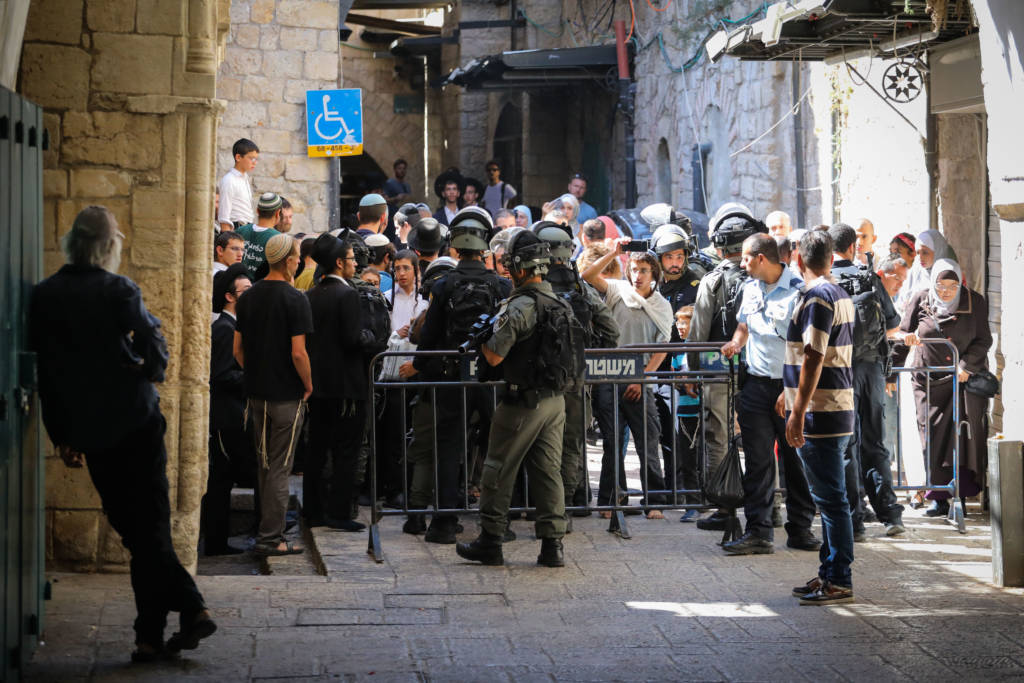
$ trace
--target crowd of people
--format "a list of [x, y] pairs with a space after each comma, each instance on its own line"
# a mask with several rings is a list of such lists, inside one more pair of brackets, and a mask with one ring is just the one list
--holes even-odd
[[[359, 533], [359, 501], [405, 509], [404, 532], [432, 543], [457, 544], [460, 510], [479, 502], [481, 530], [476, 540], [455, 546], [460, 557], [502, 565], [502, 544], [514, 540], [509, 511], [514, 504], [532, 507], [542, 566], [563, 566], [562, 538], [595, 502], [605, 517], [630, 502], [624, 457], [631, 438], [639, 459], [643, 509], [655, 520], [676, 507], [701, 530], [726, 530], [735, 511], [719, 508], [700, 518], [702, 484], [739, 447], [743, 452], [744, 533], [721, 546], [730, 556], [772, 553], [775, 528], [785, 527], [788, 547], [820, 553], [819, 572], [792, 592], [806, 605], [851, 601], [853, 544], [866, 538], [866, 523], [877, 519], [891, 536], [905, 532], [891, 472], [893, 367], [910, 361], [922, 443], [929, 443], [930, 486], [950, 483], [957, 452], [960, 496], [975, 496], [983, 486], [984, 450], [986, 396], [971, 389], [971, 377], [984, 374], [991, 340], [985, 297], [967, 288], [955, 253], [937, 230], [897, 234], [881, 255], [871, 221], [794, 229], [786, 212], [773, 211], [762, 220], [742, 204], [725, 203], [708, 222], [712, 247], [699, 250], [688, 218], [665, 203], [643, 209], [651, 239], [637, 243], [583, 200], [586, 178], [574, 173], [564, 194], [544, 203], [537, 220], [502, 177], [500, 163], [488, 162], [486, 187], [450, 171], [438, 179], [439, 208], [410, 203], [401, 159], [383, 193], [366, 193], [350, 226], [312, 236], [290, 234], [290, 204], [277, 192], [253, 193], [249, 174], [258, 163], [259, 147], [245, 138], [234, 144], [234, 167], [221, 179], [215, 225], [211, 343], [209, 480], [202, 507], [203, 551], [208, 555], [245, 552], [228, 543], [231, 487], [246, 483], [256, 489], [258, 524], [251, 550], [263, 556], [302, 553], [305, 548], [288, 537], [289, 474], [303, 472], [303, 523]], [[39, 356], [44, 421], [58, 452], [70, 466], [87, 465], [112, 523], [130, 550], [138, 607], [136, 656], [141, 660], [192, 647], [216, 630], [201, 597], [171, 549], [163, 431], [154, 383], [161, 381], [168, 356], [158, 321], [145, 310], [137, 285], [116, 274], [122, 237], [109, 210], [92, 206], [79, 214], [63, 242], [69, 265], [39, 285], [33, 295], [31, 335]], [[640, 354], [643, 382], [586, 384], [583, 348], [663, 347]], [[110, 391], [94, 405], [119, 406], [116, 430], [100, 417], [67, 419], [97, 385]], [[602, 464], [595, 492], [585, 473], [585, 444], [589, 424], [602, 440]], [[949, 489], [928, 490], [931, 517], [949, 513]], [[181, 612], [181, 630], [164, 643], [163, 624], [169, 610]], [[504, 381], [466, 385], [468, 357], [476, 357], [481, 379]], [[716, 352], [671, 346], [683, 341], [711, 344]], [[968, 423], [955, 448], [954, 411]], [[726, 374], [728, 381], [702, 382], [700, 372]], [[822, 515], [822, 538], [811, 529], [816, 511]], [[956, 348], [957, 372], [923, 370], [952, 365]], [[371, 466], [377, 474], [375, 487], [366, 486]], [[739, 375], [724, 373], [738, 361]]]

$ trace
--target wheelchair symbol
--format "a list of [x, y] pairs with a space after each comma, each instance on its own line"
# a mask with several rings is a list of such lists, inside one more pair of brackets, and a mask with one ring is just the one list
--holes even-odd
[[[330, 95], [323, 95], [323, 112], [319, 113], [314, 122], [314, 127], [317, 134], [324, 140], [333, 140], [339, 137], [342, 133], [346, 133], [341, 143], [348, 145], [355, 145], [359, 144], [355, 137], [354, 132], [347, 125], [339, 111], [332, 111], [329, 107]], [[321, 128], [321, 121], [338, 124], [334, 133], [329, 135], [323, 132]]]

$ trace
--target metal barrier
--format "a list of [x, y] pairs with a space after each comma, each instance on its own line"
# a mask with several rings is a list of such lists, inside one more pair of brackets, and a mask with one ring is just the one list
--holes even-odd
[[[405, 497], [401, 508], [383, 508], [378, 500], [379, 486], [377, 467], [378, 440], [376, 420], [371, 420], [369, 478], [372, 505], [368, 551], [378, 563], [384, 560], [378, 525], [383, 517], [414, 514], [479, 515], [479, 510], [470, 506], [470, 479], [474, 471], [466, 425], [471, 413], [466, 394], [469, 388], [483, 388], [491, 400], [491, 412], [496, 406], [502, 381], [481, 382], [474, 379], [477, 356], [453, 351], [385, 351], [374, 357], [370, 367], [371, 379], [369, 397], [372, 414], [376, 414], [378, 391], [399, 391], [402, 493]], [[721, 343], [675, 343], [586, 350], [585, 402], [588, 388], [606, 385], [672, 386], [669, 409], [671, 417], [671, 488], [650, 489], [646, 455], [637, 449], [640, 468], [641, 491], [619, 489], [621, 456], [615, 458], [613, 471], [615, 486], [611, 505], [591, 504], [566, 507], [566, 512], [611, 512], [609, 530], [628, 540], [631, 536], [626, 520], [626, 512], [660, 510], [712, 510], [702, 492], [708, 468], [705, 410], [702, 391], [697, 391], [700, 434], [697, 467], [698, 486], [694, 489], [681, 488], [676, 477], [679, 470], [678, 421], [676, 417], [676, 384], [726, 385], [728, 405], [733, 405], [735, 389], [732, 370], [644, 372], [643, 354], [665, 353], [671, 356], [688, 353], [720, 352]], [[437, 390], [459, 389], [461, 501], [461, 507], [445, 508], [440, 506], [439, 453], [436, 429], [431, 446], [431, 461], [433, 472], [433, 509], [409, 508], [407, 391], [412, 390], [430, 394], [433, 425], [438, 425]], [[954, 432], [952, 480], [943, 486], [930, 484], [931, 433], [926, 434], [925, 455], [926, 484], [920, 485], [900, 485], [904, 471], [902, 447], [897, 451], [897, 472], [893, 489], [902, 491], [919, 490], [949, 491], [952, 495], [949, 518], [962, 534], [966, 532], [963, 507], [959, 497], [959, 399], [953, 403]], [[392, 357], [454, 359], [462, 371], [463, 380], [388, 381], [377, 378], [384, 359]], [[931, 376], [937, 373], [952, 373], [954, 398], [958, 395], [959, 383], [956, 373], [960, 357], [953, 343], [943, 339], [921, 339], [924, 344], [944, 344], [951, 350], [951, 366], [907, 367], [892, 368], [898, 377], [905, 373], [923, 373], [926, 378], [926, 397], [930, 406]], [[612, 394], [614, 432], [611, 436], [616, 454], [623, 450], [618, 391]], [[509, 513], [535, 512], [536, 508], [529, 506], [529, 482], [524, 467], [522, 496], [527, 505], [510, 507]], [[583, 475], [589, 488], [590, 476], [585, 439], [582, 448]], [[628, 505], [629, 496], [644, 495], [641, 505]], [[647, 424], [648, 401], [642, 400], [642, 424]], [[651, 503], [651, 497], [671, 496], [671, 502]], [[726, 444], [731, 441], [734, 425], [728, 421]], [[664, 462], [663, 438], [655, 447]], [[581, 418], [585, 435], [588, 410], [584, 409]], [[902, 433], [898, 429], [898, 441], [902, 443]]]
[[[480, 510], [470, 507], [470, 475], [473, 470], [469, 456], [470, 448], [466, 425], [472, 411], [467, 403], [467, 389], [483, 387], [490, 398], [492, 411], [498, 401], [497, 390], [505, 384], [500, 381], [481, 382], [474, 379], [477, 356], [450, 351], [386, 351], [375, 356], [370, 366], [370, 405], [375, 415], [378, 391], [399, 391], [402, 489], [404, 500], [401, 508], [383, 508], [378, 501], [379, 483], [377, 468], [378, 438], [376, 421], [371, 421], [369, 477], [372, 505], [368, 551], [378, 563], [384, 561], [378, 525], [382, 517], [413, 514], [478, 515]], [[460, 463], [462, 494], [461, 507], [445, 508], [440, 505], [439, 454], [436, 430], [431, 447], [431, 461], [433, 472], [433, 509], [409, 509], [408, 443], [405, 436], [408, 432], [406, 411], [408, 390], [416, 390], [430, 397], [433, 425], [438, 425], [437, 393], [446, 389], [459, 389], [461, 454]], [[678, 423], [676, 416], [676, 392], [670, 392], [672, 487], [651, 489], [644, 454], [639, 451], [641, 488], [644, 498], [642, 505], [628, 505], [628, 498], [641, 492], [619, 489], [621, 456], [615, 458], [613, 476], [616, 484], [611, 505], [591, 505], [566, 507], [566, 512], [611, 512], [609, 531], [631, 539], [625, 512], [678, 509], [712, 510], [702, 493], [707, 467], [703, 392], [697, 391], [701, 436], [697, 464], [698, 488], [680, 488], [676, 474], [679, 470]], [[700, 385], [723, 384], [729, 387], [727, 401], [733, 401], [732, 371], [700, 371], [644, 372], [644, 354], [666, 353], [669, 357], [685, 353], [720, 352], [721, 343], [676, 343], [631, 346], [609, 349], [590, 349], [586, 351], [587, 373], [582, 391], [586, 402], [589, 388], [605, 385], [639, 384], [644, 388], [661, 384], [692, 383]], [[377, 378], [384, 359], [396, 356], [409, 359], [417, 357], [455, 360], [461, 370], [462, 379], [433, 381], [386, 381]], [[626, 445], [619, 438], [623, 431], [619, 412], [619, 392], [612, 392], [614, 453], [620, 453]], [[529, 481], [524, 468], [522, 474], [522, 496], [527, 505], [511, 507], [509, 512], [535, 512], [529, 505]], [[585, 435], [588, 411], [584, 402], [582, 457], [583, 476], [589, 487], [590, 471], [587, 463]], [[663, 438], [652, 447], [659, 453], [659, 463], [664, 460]], [[642, 424], [647, 425], [648, 401], [642, 400]], [[671, 502], [651, 503], [651, 497], [663, 498], [671, 495]], [[728, 436], [732, 437], [733, 425], [727, 424]]]
[[959, 491], [959, 455], [961, 430], [958, 368], [959, 360], [959, 352], [950, 340], [935, 338], [921, 338], [921, 344], [945, 345], [950, 350], [951, 364], [946, 366], [908, 367], [894, 367], [891, 372], [897, 373], [897, 398], [898, 400], [902, 375], [906, 373], [916, 373], [925, 375], [925, 392], [927, 405], [931, 407], [931, 388], [932, 376], [937, 373], [950, 373], [952, 377], [952, 393], [953, 397], [952, 418], [954, 432], [952, 458], [952, 479], [948, 484], [942, 485], [931, 484], [931, 429], [926, 429], [924, 449], [925, 483], [921, 485], [901, 485], [904, 473], [902, 422], [900, 401], [897, 400], [897, 432], [896, 475], [893, 487], [894, 491], [948, 491], [951, 495], [950, 507], [947, 519], [956, 526], [960, 533], [967, 533], [963, 507]]

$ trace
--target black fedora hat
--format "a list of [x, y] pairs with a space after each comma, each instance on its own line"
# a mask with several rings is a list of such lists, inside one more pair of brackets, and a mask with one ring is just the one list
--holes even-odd
[[232, 290], [234, 283], [239, 277], [246, 277], [251, 279], [249, 272], [242, 263], [235, 263], [224, 270], [215, 274], [213, 281], [213, 312], [218, 313], [222, 312], [226, 302], [225, 295]]
[[465, 181], [458, 169], [454, 167], [450, 167], [435, 178], [434, 185], [434, 191], [438, 198], [443, 199], [443, 192], [446, 185], [450, 182], [454, 182], [458, 185], [460, 198], [465, 186]]
[[422, 218], [410, 232], [407, 239], [409, 247], [417, 251], [426, 252], [436, 252], [440, 249], [442, 242], [442, 232], [440, 224], [434, 218]]

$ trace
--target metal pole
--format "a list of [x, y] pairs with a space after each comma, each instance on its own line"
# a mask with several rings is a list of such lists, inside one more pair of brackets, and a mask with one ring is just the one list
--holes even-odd
[[623, 116], [625, 151], [625, 205], [633, 208], [637, 202], [635, 146], [634, 120], [635, 106], [635, 85], [631, 79], [628, 52], [625, 40], [625, 22], [619, 19], [615, 24], [616, 45], [619, 83], [619, 107]]
[[795, 111], [793, 118], [794, 159], [795, 165], [795, 188], [797, 213], [796, 220], [797, 227], [804, 227], [806, 223], [806, 199], [804, 195], [805, 177], [803, 139], [803, 126], [802, 107], [798, 105], [801, 95], [801, 61], [793, 61], [792, 66], [792, 100]]

